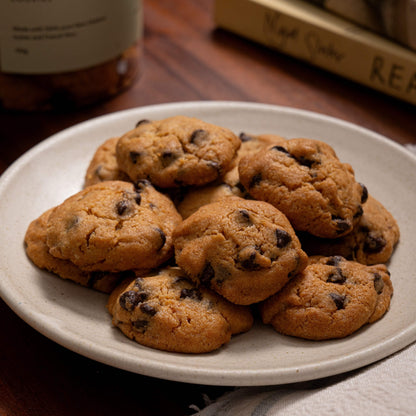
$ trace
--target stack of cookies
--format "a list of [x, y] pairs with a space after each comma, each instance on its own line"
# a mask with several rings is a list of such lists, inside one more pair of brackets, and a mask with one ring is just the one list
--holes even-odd
[[286, 139], [274, 134], [252, 135], [242, 133], [238, 136], [230, 130], [195, 118], [176, 116], [161, 120], [140, 120], [135, 128], [121, 136], [108, 139], [96, 151], [85, 174], [85, 187], [55, 207], [49, 209], [29, 225], [25, 238], [27, 254], [36, 266], [85, 286], [109, 294], [107, 307], [113, 322], [125, 335], [143, 345], [167, 351], [199, 353], [212, 351], [227, 343], [233, 335], [251, 330], [256, 311], [264, 324], [270, 324], [278, 333], [314, 340], [344, 337], [382, 317], [389, 307], [393, 289], [386, 265], [399, 239], [399, 228], [393, 216], [356, 180], [351, 166], [340, 161], [332, 148], [322, 141], [302, 138]]

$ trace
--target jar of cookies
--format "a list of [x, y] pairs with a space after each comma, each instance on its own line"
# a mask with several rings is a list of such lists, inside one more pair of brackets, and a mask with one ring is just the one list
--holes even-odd
[[123, 91], [135, 81], [140, 73], [142, 52], [143, 20], [142, 0], [3, 0], [0, 6], [0, 107], [5, 109], [30, 111], [58, 109], [70, 109], [94, 103]]

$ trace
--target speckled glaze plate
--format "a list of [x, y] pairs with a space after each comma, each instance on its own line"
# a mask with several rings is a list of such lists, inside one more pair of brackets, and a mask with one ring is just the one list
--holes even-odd
[[[352, 370], [379, 360], [401, 349], [416, 340], [416, 275], [416, 222], [413, 217], [416, 204], [416, 158], [395, 142], [363, 128], [329, 117], [295, 109], [252, 103], [211, 101], [164, 104], [128, 110], [93, 119], [60, 132], [37, 145], [15, 162], [0, 178], [0, 294], [7, 304], [24, 320], [38, 331], [63, 346], [82, 355], [106, 364], [140, 374], [171, 380], [203, 384], [238, 386], [280, 384], [314, 379]], [[235, 336], [228, 345], [210, 354], [190, 355], [164, 352], [144, 347], [128, 339], [112, 326], [110, 317], [105, 308], [107, 296], [61, 279], [34, 267], [25, 254], [23, 240], [28, 224], [46, 210], [81, 189], [86, 168], [96, 148], [106, 139], [132, 129], [139, 119], [159, 119], [179, 114], [192, 116], [227, 127], [237, 133], [275, 133], [287, 137], [308, 137], [323, 140], [333, 146], [341, 160], [354, 166], [357, 180], [366, 185], [370, 193], [384, 204], [395, 215], [401, 229], [401, 239], [389, 265], [395, 290], [390, 310], [381, 320], [344, 339], [319, 342], [308, 341], [279, 335], [269, 327], [258, 323], [247, 333]]]

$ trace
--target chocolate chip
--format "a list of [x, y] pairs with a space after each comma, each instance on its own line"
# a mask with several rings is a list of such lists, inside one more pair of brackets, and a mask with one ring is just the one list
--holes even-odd
[[211, 281], [215, 276], [215, 272], [213, 268], [209, 262], [207, 262], [200, 276], [199, 277], [200, 281], [205, 285], [209, 285]]
[[221, 286], [223, 282], [230, 278], [232, 274], [230, 270], [230, 268], [220, 264], [216, 267], [215, 272], [215, 283], [217, 286]]
[[288, 245], [292, 240], [292, 238], [289, 233], [284, 230], [280, 229], [276, 229], [275, 232], [276, 240], [276, 244], [278, 248], [282, 248]]
[[142, 200], [141, 192], [147, 187], [151, 186], [151, 182], [146, 179], [141, 179], [134, 183], [134, 188], [136, 193], [134, 198], [136, 203], [139, 205], [141, 204]]
[[166, 150], [162, 153], [161, 157], [161, 161], [162, 165], [164, 168], [170, 165], [178, 158], [178, 154], [168, 150]]
[[374, 273], [374, 287], [377, 293], [377, 294], [381, 294], [383, 290], [384, 286], [384, 281], [382, 277], [379, 273]]
[[341, 268], [337, 267], [332, 271], [330, 272], [327, 278], [327, 282], [331, 283], [342, 284], [346, 281], [346, 276], [343, 275]]
[[137, 164], [139, 158], [141, 154], [139, 153], [141, 152], [131, 151], [129, 154], [130, 159], [133, 164]]
[[292, 157], [293, 157], [289, 152], [288, 150], [283, 147], [279, 145], [276, 145], [272, 147], [271, 146], [270, 150], [276, 150], [280, 152], [284, 153], [289, 156]]
[[344, 309], [345, 307], [346, 296], [345, 295], [341, 295], [337, 293], [330, 293], [329, 295], [334, 302], [338, 310]]
[[249, 254], [249, 256], [245, 258], [239, 259], [239, 263], [242, 269], [250, 271], [258, 270], [262, 267], [260, 265], [256, 263], [256, 261], [257, 253], [254, 251]]
[[351, 225], [349, 221], [342, 218], [336, 216], [332, 216], [332, 219], [335, 223], [337, 230], [337, 234], [339, 234], [343, 233], [351, 228]]
[[262, 255], [262, 249], [258, 246], [246, 246], [239, 251], [238, 256], [236, 262], [240, 268], [245, 270], [252, 271], [261, 269], [261, 265], [257, 261], [258, 255]]
[[368, 197], [368, 191], [366, 187], [366, 186], [361, 183], [360, 182], [361, 189], [362, 187], [361, 203], [365, 203], [367, 201]]
[[361, 205], [360, 204], [357, 208], [357, 210], [353, 217], [354, 217], [354, 219], [361, 217], [363, 214], [363, 209]]
[[309, 159], [303, 156], [296, 157], [290, 153], [287, 149], [282, 146], [278, 145], [276, 145], [272, 147], [271, 146], [270, 150], [276, 150], [281, 152], [294, 159], [301, 165], [310, 168], [315, 164], [319, 163], [319, 160]]
[[370, 232], [367, 236], [364, 243], [363, 250], [367, 253], [378, 253], [383, 250], [387, 243], [385, 239], [381, 236], [377, 236]]
[[341, 256], [330, 256], [326, 262], [327, 265], [337, 266], [345, 259]]
[[188, 298], [190, 298], [196, 300], [200, 300], [202, 299], [202, 295], [200, 291], [196, 288], [190, 288], [192, 289], [184, 288], [181, 290], [180, 297], [181, 299]]
[[196, 129], [198, 130], [193, 131], [190, 137], [190, 143], [198, 145], [202, 144], [200, 142], [204, 140], [208, 137], [209, 133], [205, 130], [201, 129]]
[[141, 119], [143, 120], [139, 120], [136, 124], [136, 127], [141, 126], [139, 125], [150, 123], [150, 120], [146, 119]]
[[259, 184], [262, 180], [262, 175], [261, 173], [257, 173], [252, 177], [250, 182], [249, 184], [249, 188], [251, 188]]
[[132, 323], [133, 327], [140, 332], [143, 333], [145, 332], [149, 323], [147, 320], [144, 320], [140, 319], [133, 322]]
[[245, 142], [253, 140], [253, 137], [243, 132], [239, 134], [239, 137], [242, 142]]
[[300, 165], [305, 166], [309, 168], [310, 168], [315, 164], [319, 162], [311, 159], [308, 159], [303, 156], [299, 156], [301, 157], [296, 158], [297, 161]]
[[240, 192], [245, 193], [245, 191], [246, 191], [244, 186], [240, 181], [235, 184], [237, 185], [235, 185]]
[[144, 292], [139, 292], [132, 290], [125, 292], [120, 296], [119, 300], [120, 306], [124, 309], [128, 311], [132, 311], [138, 304], [142, 302], [147, 298], [147, 294]]
[[159, 234], [161, 239], [161, 243], [157, 250], [158, 251], [160, 251], [164, 246], [166, 242], [166, 235], [163, 230], [162, 230], [159, 228], [155, 228], [155, 229]]
[[252, 223], [249, 212], [247, 210], [243, 209], [242, 209], [238, 211], [238, 215], [237, 217], [239, 221], [240, 222], [246, 225], [252, 225]]
[[130, 202], [127, 200], [120, 200], [116, 205], [116, 210], [118, 215], [121, 216], [127, 213], [130, 207]]
[[147, 303], [142, 303], [140, 306], [140, 310], [144, 313], [149, 314], [147, 315], [154, 316], [157, 312], [157, 310], [152, 306]]

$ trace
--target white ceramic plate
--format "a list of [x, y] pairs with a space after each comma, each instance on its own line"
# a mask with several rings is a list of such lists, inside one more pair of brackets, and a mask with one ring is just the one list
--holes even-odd
[[[88, 121], [58, 133], [31, 149], [9, 168], [0, 179], [0, 294], [10, 307], [24, 320], [42, 334], [73, 351], [103, 363], [144, 375], [185, 382], [216, 385], [267, 385], [303, 381], [336, 374], [358, 368], [390, 355], [416, 340], [416, 277], [416, 222], [414, 218], [416, 203], [416, 158], [396, 143], [370, 131], [342, 121], [317, 114], [293, 109], [261, 104], [228, 102], [186, 102], [144, 107], [111, 114]], [[248, 333], [235, 336], [229, 344], [213, 353], [197, 355], [169, 353], [143, 347], [128, 339], [117, 329], [112, 327], [110, 317], [105, 308], [107, 296], [79, 286], [37, 269], [26, 257], [23, 244], [23, 238], [29, 222], [46, 210], [81, 189], [86, 168], [96, 148], [106, 139], [132, 129], [139, 119], [159, 119], [179, 114], [192, 116], [227, 127], [238, 133], [276, 133], [288, 138], [302, 136], [323, 140], [333, 146], [342, 161], [351, 163], [355, 169], [357, 180], [365, 184], [371, 194], [382, 202], [395, 216], [401, 229], [401, 240], [389, 265], [395, 290], [390, 310], [383, 319], [344, 339], [320, 342], [307, 341], [279, 335], [269, 327], [258, 324]]]

